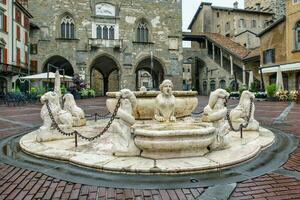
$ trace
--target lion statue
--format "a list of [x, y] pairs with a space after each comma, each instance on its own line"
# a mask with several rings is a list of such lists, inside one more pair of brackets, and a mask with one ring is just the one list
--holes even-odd
[[[250, 111], [251, 103], [251, 98], [254, 102], [255, 97], [254, 94], [249, 91], [244, 91], [241, 96], [240, 101], [237, 107], [233, 109], [230, 113], [229, 117], [232, 123], [234, 129], [238, 129], [241, 123], [242, 124], [246, 124], [248, 119], [247, 119], [249, 115]], [[252, 103], [252, 107], [250, 117], [248, 126], [242, 130], [248, 130], [257, 131], [259, 128], [259, 124], [254, 118], [255, 107], [254, 103]]]
[[174, 122], [176, 121], [175, 112], [175, 105], [176, 99], [174, 95], [172, 93], [173, 87], [173, 83], [171, 82], [172, 81], [167, 79], [163, 81], [159, 88], [160, 88], [161, 93], [156, 97], [155, 104], [156, 107], [155, 108], [154, 119], [160, 122]]
[[52, 129], [52, 124], [53, 124], [51, 119], [46, 105], [46, 101], [47, 101], [55, 121], [58, 123], [59, 127], [63, 130], [70, 130], [72, 127], [73, 122], [72, 115], [68, 112], [61, 109], [59, 102], [59, 96], [54, 92], [47, 92], [42, 96], [40, 100], [44, 104], [41, 110], [41, 117], [43, 121], [43, 125], [39, 128], [40, 134], [38, 134], [36, 140], [39, 142], [48, 141], [66, 138], [66, 137], [58, 133], [57, 130]]
[[64, 110], [72, 114], [73, 120], [73, 125], [74, 127], [78, 127], [86, 125], [85, 113], [84, 112], [81, 108], [77, 106], [73, 95], [71, 94], [67, 94], [63, 96], [64, 104]]
[[228, 97], [229, 97], [229, 93], [225, 90], [221, 89], [218, 89], [210, 93], [210, 95], [208, 104], [204, 109], [204, 111], [202, 119], [203, 122], [210, 122], [215, 123], [224, 122], [227, 112], [226, 102]]
[[118, 118], [113, 122], [110, 130], [113, 134], [113, 140], [112, 151], [114, 155], [119, 156], [133, 156], [140, 155], [140, 150], [136, 147], [134, 143], [133, 136], [131, 133], [131, 128], [135, 123], [135, 119], [132, 113], [133, 110], [136, 105], [136, 98], [133, 92], [128, 89], [122, 89], [121, 91], [117, 93], [116, 97], [117, 99], [121, 98], [120, 106], [117, 113], [116, 117]]

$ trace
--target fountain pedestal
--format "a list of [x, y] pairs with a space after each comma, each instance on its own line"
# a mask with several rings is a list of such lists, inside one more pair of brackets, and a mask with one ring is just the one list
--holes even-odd
[[215, 136], [215, 128], [204, 124], [196, 123], [183, 123], [177, 122], [175, 123], [160, 123], [138, 126], [134, 128], [134, 141], [137, 147], [142, 150], [142, 156], [146, 158], [157, 159], [165, 159], [174, 158], [191, 157], [202, 156], [209, 152], [207, 147], [214, 142]]

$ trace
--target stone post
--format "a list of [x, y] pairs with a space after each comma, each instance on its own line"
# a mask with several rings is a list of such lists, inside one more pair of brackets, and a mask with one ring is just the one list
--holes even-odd
[[223, 52], [221, 48], [220, 50], [220, 58], [221, 66], [223, 69]]
[[243, 64], [243, 85], [246, 85], [246, 73], [245, 64]]
[[230, 56], [230, 61], [231, 73], [232, 77], [234, 75], [233, 64], [233, 59], [231, 54]]

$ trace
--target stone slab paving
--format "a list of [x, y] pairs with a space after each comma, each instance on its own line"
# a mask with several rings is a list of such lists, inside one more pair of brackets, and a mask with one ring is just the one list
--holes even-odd
[[[67, 182], [44, 175], [41, 173], [30, 171], [0, 163], [0, 199], [173, 199], [198, 199], [208, 188], [186, 188], [174, 190], [141, 190], [127, 189], [107, 188], [84, 185]], [[270, 173], [238, 184], [231, 195], [230, 199], [300, 199], [300, 180], [292, 177], [274, 173]], [[7, 107], [3, 105], [0, 106], [0, 139], [9, 135], [13, 135], [25, 130], [31, 126], [35, 126], [40, 124], [39, 111], [41, 104], [37, 104], [18, 107]], [[296, 135], [300, 138], [300, 105], [294, 105], [283, 124], [273, 124], [274, 121], [290, 103], [284, 102], [256, 102], [256, 118], [262, 125], [271, 126]], [[77, 104], [84, 109], [87, 114], [92, 114], [96, 112], [105, 114], [107, 111], [105, 105], [105, 98], [80, 100]], [[283, 167], [288, 170], [300, 172], [300, 147], [291, 156], [289, 160]], [[199, 105], [195, 113], [202, 111], [208, 100], [208, 97], [199, 97]], [[239, 101], [229, 101], [229, 105], [236, 105]]]

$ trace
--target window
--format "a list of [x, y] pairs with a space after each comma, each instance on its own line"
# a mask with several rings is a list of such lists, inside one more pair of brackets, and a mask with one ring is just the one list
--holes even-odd
[[230, 23], [228, 21], [225, 26], [225, 32], [229, 31], [230, 29]]
[[226, 87], [226, 81], [225, 80], [221, 80], [219, 84], [220, 84], [220, 88], [223, 89], [227, 88]]
[[28, 43], [28, 32], [24, 32], [25, 36], [25, 45], [29, 44]]
[[213, 79], [210, 83], [210, 88], [211, 92], [215, 90], [216, 90], [216, 83]]
[[256, 20], [252, 20], [251, 25], [252, 28], [256, 28], [257, 26]]
[[300, 0], [293, 0], [294, 5], [295, 4], [300, 3]]
[[244, 19], [240, 19], [239, 24], [240, 29], [241, 28], [245, 28], [246, 27], [245, 22], [245, 20]]
[[37, 54], [37, 50], [38, 48], [37, 44], [30, 44], [30, 54], [34, 54], [33, 55]]
[[102, 24], [104, 25], [97, 25], [96, 31], [96, 35], [97, 39], [114, 40], [115, 38], [115, 26], [113, 25], [108, 25]]
[[263, 58], [264, 58], [263, 60], [264, 64], [275, 63], [275, 49], [269, 49], [263, 52], [264, 56]]
[[4, 4], [5, 6], [6, 4], [6, 0], [0, 0], [0, 3]]
[[68, 16], [63, 17], [63, 19], [61, 21], [61, 38], [70, 39], [74, 39], [75, 37], [75, 28], [74, 21], [71, 17], [67, 15]]
[[295, 48], [298, 50], [300, 50], [300, 21], [298, 21], [295, 27]]
[[24, 26], [28, 31], [30, 28], [30, 23], [28, 17], [27, 18], [24, 14]]
[[19, 42], [20, 40], [20, 26], [17, 25], [16, 28], [16, 37], [18, 38], [16, 38]]
[[21, 11], [20, 10], [16, 8], [15, 11], [15, 21], [20, 24], [21, 24]]
[[21, 57], [20, 52], [20, 48], [17, 48], [17, 52], [16, 56], [17, 58], [16, 59], [18, 67], [20, 64], [20, 55]]
[[147, 25], [143, 20], [138, 26], [137, 31], [137, 42], [149, 42], [149, 31]]

